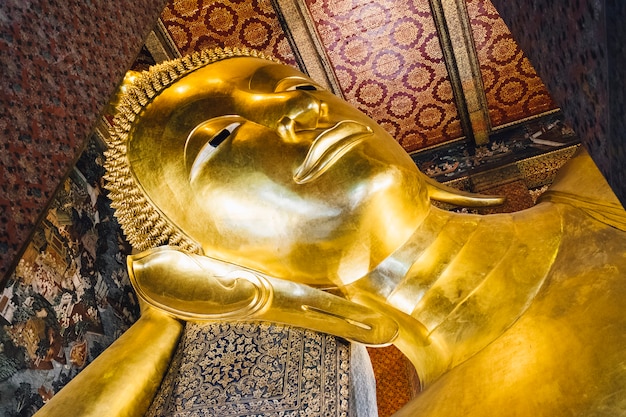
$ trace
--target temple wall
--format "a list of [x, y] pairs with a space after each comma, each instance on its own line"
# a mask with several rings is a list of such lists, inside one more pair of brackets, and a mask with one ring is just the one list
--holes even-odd
[[626, 18], [626, 3], [615, 0], [600, 0], [565, 1], [537, 0], [521, 2], [502, 0], [493, 0], [494, 5], [529, 58], [556, 101], [622, 203], [626, 203], [626, 152], [624, 140], [625, 124], [625, 93], [623, 69], [626, 58], [626, 28], [623, 23]]
[[0, 3], [0, 63], [2, 70], [0, 81], [1, 134], [0, 143], [0, 277], [4, 277], [11, 270], [60, 183], [75, 162], [98, 118], [100, 112], [138, 53], [148, 32], [153, 26], [165, 1], [140, 0], [131, 2], [102, 0], [57, 2], [50, 0], [5, 0]]

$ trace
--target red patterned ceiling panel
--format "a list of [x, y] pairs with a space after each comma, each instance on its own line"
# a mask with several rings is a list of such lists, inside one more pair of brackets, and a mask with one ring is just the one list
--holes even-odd
[[513, 38], [507, 27], [489, 0], [467, 0], [467, 6], [479, 61], [486, 95], [491, 123], [495, 127], [511, 123], [524, 118], [542, 113], [556, 108], [556, 104], [552, 100], [544, 85], [532, 66]]
[[295, 59], [270, 0], [224, 0], [217, 2], [207, 2], [200, 0], [170, 0], [160, 17], [182, 55], [207, 48], [222, 47], [240, 47], [244, 46], [264, 52], [280, 59], [284, 62], [295, 65]]
[[305, 0], [338, 79], [345, 98], [385, 127], [401, 144], [409, 152], [441, 143], [462, 136], [461, 127], [429, 5], [427, 0], [379, 0], [375, 2], [363, 0]]

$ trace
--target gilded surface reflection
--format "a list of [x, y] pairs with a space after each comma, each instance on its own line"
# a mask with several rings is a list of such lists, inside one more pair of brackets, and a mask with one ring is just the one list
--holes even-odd
[[[121, 224], [134, 246], [145, 252], [128, 259], [132, 280], [148, 314], [163, 320], [268, 320], [313, 329], [371, 345], [396, 344], [413, 363], [425, 391], [397, 415], [550, 415], [626, 414], [622, 391], [626, 384], [626, 371], [620, 369], [626, 344], [626, 322], [621, 307], [626, 291], [623, 280], [626, 263], [625, 213], [587, 155], [581, 151], [537, 207], [517, 213], [483, 216], [445, 212], [430, 206], [430, 198], [465, 205], [497, 204], [499, 198], [458, 194], [426, 179], [403, 150], [379, 125], [299, 72], [251, 52], [217, 50], [166, 63], [143, 75], [121, 103], [107, 163], [111, 194]], [[143, 394], [130, 399], [138, 416], [154, 391], [142, 373], [91, 382], [80, 399], [99, 415], [116, 415], [106, 407], [110, 384], [143, 386]], [[177, 342], [174, 336], [157, 345], [130, 336], [120, 343], [130, 349], [159, 352], [159, 370]], [[70, 386], [41, 411], [46, 415], [68, 409], [73, 395]], [[108, 355], [89, 368], [103, 374], [119, 357]], [[143, 366], [152, 359], [140, 355], [125, 366]]]

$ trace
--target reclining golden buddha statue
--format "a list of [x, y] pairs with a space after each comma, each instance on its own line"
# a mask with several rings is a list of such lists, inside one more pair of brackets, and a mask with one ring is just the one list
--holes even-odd
[[298, 71], [255, 52], [234, 49], [207, 51], [157, 66], [142, 75], [121, 102], [107, 161], [109, 187], [119, 220], [133, 247], [144, 252], [129, 258], [129, 273], [144, 307], [141, 319], [43, 408], [40, 415], [140, 416], [145, 412], [167, 368], [185, 320], [264, 320], [308, 328], [369, 345], [395, 344], [414, 365], [424, 391], [398, 412], [397, 416], [515, 416], [626, 415], [626, 313], [626, 213], [586, 153], [578, 152], [535, 207], [521, 212], [481, 216], [444, 211], [431, 206], [430, 199], [471, 206], [494, 204], [498, 198], [464, 194], [439, 185], [424, 176], [397, 142], [376, 123]]

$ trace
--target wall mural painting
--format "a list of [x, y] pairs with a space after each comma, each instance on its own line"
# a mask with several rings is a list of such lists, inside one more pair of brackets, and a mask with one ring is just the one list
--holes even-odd
[[428, 2], [418, 2], [389, 0], [372, 3], [354, 4], [348, 1], [337, 2], [305, 0], [341, 85], [345, 98], [385, 128], [409, 152], [457, 138], [463, 135], [439, 41]]
[[30, 416], [130, 326], [139, 316], [138, 305], [127, 275], [125, 257], [131, 250], [122, 235], [101, 183], [103, 156], [96, 139], [92, 138], [76, 167], [59, 190], [47, 214], [37, 229], [15, 271], [0, 296], [0, 416]]

